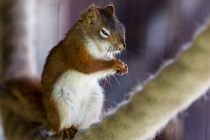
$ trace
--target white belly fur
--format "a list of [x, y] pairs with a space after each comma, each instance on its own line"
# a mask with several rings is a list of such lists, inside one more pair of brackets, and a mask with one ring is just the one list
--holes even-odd
[[58, 109], [61, 121], [61, 125], [60, 130], [68, 128], [70, 128], [73, 123], [79, 129], [83, 129], [88, 127], [93, 123], [99, 121], [99, 116], [101, 115], [101, 111], [103, 104], [104, 97], [103, 92], [103, 90], [99, 84], [98, 81], [101, 77], [105, 77], [108, 73], [113, 73], [113, 70], [112, 72], [108, 72], [102, 73], [103, 72], [87, 75], [76, 71], [70, 70], [62, 74], [62, 75], [57, 81], [54, 85], [53, 96], [53, 100], [56, 102]]

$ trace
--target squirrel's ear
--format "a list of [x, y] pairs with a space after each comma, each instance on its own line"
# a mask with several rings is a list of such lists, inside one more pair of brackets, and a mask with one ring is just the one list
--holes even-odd
[[98, 18], [99, 16], [99, 12], [96, 7], [95, 5], [91, 5], [87, 10], [85, 13], [81, 14], [81, 18], [89, 25], [95, 23], [95, 22]]
[[112, 5], [107, 5], [105, 8], [105, 10], [114, 15], [115, 14], [115, 10], [114, 5], [110, 4]]

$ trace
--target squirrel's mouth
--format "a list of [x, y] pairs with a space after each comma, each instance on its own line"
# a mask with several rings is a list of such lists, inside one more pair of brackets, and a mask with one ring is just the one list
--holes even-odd
[[103, 56], [103, 59], [108, 60], [112, 59], [114, 56], [114, 55], [118, 54], [122, 52], [123, 51], [119, 49], [113, 45], [110, 45], [109, 47]]
[[119, 48], [121, 47], [110, 46], [108, 50], [108, 52], [114, 55], [117, 54], [121, 53], [124, 49]]
[[117, 48], [119, 47], [112, 46], [111, 45], [107, 51], [109, 53], [113, 54], [117, 54], [121, 52], [122, 52], [123, 49]]

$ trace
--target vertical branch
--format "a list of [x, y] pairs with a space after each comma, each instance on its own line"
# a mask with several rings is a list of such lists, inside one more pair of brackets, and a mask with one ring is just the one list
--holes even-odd
[[1, 48], [2, 56], [2, 75], [4, 80], [6, 80], [12, 78], [17, 78], [25, 76], [26, 77], [32, 77], [36, 75], [36, 70], [34, 54], [34, 48], [33, 44], [34, 38], [34, 19], [35, 17], [33, 12], [34, 8], [34, 1], [32, 0], [28, 1], [28, 0], [4, 0], [0, 2], [1, 6], [1, 10], [0, 14], [2, 30], [2, 44]]

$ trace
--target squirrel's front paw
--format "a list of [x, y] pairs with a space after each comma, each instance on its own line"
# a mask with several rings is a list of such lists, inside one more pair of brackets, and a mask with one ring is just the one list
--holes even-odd
[[114, 69], [116, 72], [116, 74], [121, 75], [129, 73], [128, 72], [128, 68], [127, 64], [122, 61], [118, 59], [115, 59], [115, 62]]
[[61, 140], [66, 140], [64, 139], [71, 140], [75, 137], [73, 136], [77, 133], [77, 129], [73, 124], [70, 128], [66, 129], [61, 132], [61, 138], [62, 136]]

